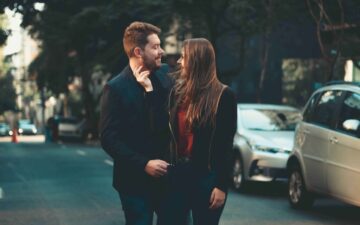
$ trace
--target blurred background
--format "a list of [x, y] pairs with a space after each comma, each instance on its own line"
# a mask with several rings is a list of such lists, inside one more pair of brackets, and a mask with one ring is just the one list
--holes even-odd
[[55, 141], [68, 137], [78, 138], [83, 141], [96, 140], [98, 136], [99, 102], [104, 84], [114, 76], [118, 74], [127, 63], [127, 58], [122, 49], [122, 37], [125, 27], [137, 20], [153, 23], [162, 29], [162, 44], [167, 54], [163, 59], [175, 70], [183, 40], [192, 37], [204, 37], [210, 40], [216, 48], [218, 72], [220, 80], [232, 87], [236, 94], [239, 103], [263, 103], [286, 104], [301, 109], [313, 91], [331, 80], [360, 81], [360, 1], [356, 0], [286, 0], [133, 0], [1, 0], [0, 8], [0, 122], [4, 128], [4, 135], [19, 134], [44, 134], [45, 141]]

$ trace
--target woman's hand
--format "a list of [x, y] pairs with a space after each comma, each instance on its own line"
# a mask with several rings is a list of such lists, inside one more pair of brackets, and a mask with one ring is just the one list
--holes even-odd
[[210, 200], [210, 205], [209, 209], [216, 209], [220, 207], [224, 204], [225, 200], [225, 198], [226, 194], [224, 192], [217, 188], [214, 188], [211, 195]]
[[136, 79], [139, 84], [143, 86], [146, 92], [150, 92], [153, 91], [153, 87], [150, 78], [149, 80], [150, 71], [148, 70], [142, 71], [140, 70], [144, 67], [143, 66], [139, 66], [139, 67], [135, 69], [134, 74]]

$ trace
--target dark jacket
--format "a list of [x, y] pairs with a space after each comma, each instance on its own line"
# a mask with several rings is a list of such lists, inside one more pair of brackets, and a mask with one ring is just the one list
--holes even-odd
[[[126, 192], [141, 192], [149, 188], [154, 179], [147, 175], [144, 169], [148, 161], [152, 159], [164, 159], [166, 154], [169, 150], [167, 140], [165, 136], [168, 130], [167, 112], [168, 94], [172, 84], [167, 74], [168, 70], [168, 65], [162, 65], [161, 68], [149, 76], [153, 79], [154, 91], [146, 93], [143, 88], [136, 80], [129, 65], [118, 75], [109, 81], [104, 88], [102, 97], [100, 121], [100, 139], [102, 147], [114, 159], [113, 184], [116, 190]], [[154, 113], [157, 117], [156, 126], [153, 121]], [[154, 78], [157, 82], [154, 85]]]
[[[229, 87], [225, 87], [220, 98], [216, 115], [215, 127], [208, 123], [200, 127], [196, 125], [192, 130], [194, 135], [193, 140], [192, 157], [192, 162], [199, 171], [203, 171], [207, 170], [213, 172], [215, 176], [215, 186], [225, 192], [227, 191], [230, 175], [233, 150], [233, 139], [236, 131], [237, 123], [237, 109], [235, 96]], [[170, 93], [170, 124], [172, 136], [172, 143], [171, 147], [172, 157], [172, 163], [176, 164], [177, 162], [176, 146], [177, 130], [176, 123], [177, 125], [176, 110], [177, 108], [174, 94]]]

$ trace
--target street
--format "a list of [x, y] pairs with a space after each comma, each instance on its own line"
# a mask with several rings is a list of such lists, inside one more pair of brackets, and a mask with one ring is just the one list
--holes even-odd
[[[28, 137], [17, 143], [6, 142], [7, 138], [1, 138], [0, 143], [0, 225], [120, 225], [125, 224], [119, 198], [116, 192], [112, 187], [112, 161], [99, 146], [70, 143], [55, 144], [51, 143], [42, 143], [43, 139], [38, 137]], [[354, 225], [360, 223], [360, 208], [348, 205], [332, 199], [324, 198], [318, 199], [312, 209], [308, 211], [298, 211], [290, 208], [286, 197], [286, 183], [252, 183], [245, 193], [238, 193], [231, 190], [228, 197], [227, 203], [221, 221], [221, 225], [283, 225], [287, 224], [302, 225], [336, 225]]]

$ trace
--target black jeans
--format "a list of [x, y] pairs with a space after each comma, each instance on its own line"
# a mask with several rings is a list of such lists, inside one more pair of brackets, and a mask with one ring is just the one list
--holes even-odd
[[210, 197], [214, 187], [214, 174], [206, 170], [202, 171], [192, 165], [190, 161], [176, 166], [170, 169], [168, 177], [169, 187], [166, 196], [160, 207], [165, 216], [161, 218], [163, 223], [167, 225], [185, 225], [189, 224], [189, 213], [191, 210], [193, 221], [193, 225], [218, 225], [224, 206], [217, 209], [209, 209], [210, 203]]
[[119, 193], [120, 198], [125, 216], [126, 221], [126, 225], [152, 225], [154, 211], [157, 215], [157, 225], [171, 225], [167, 224], [161, 222], [160, 218], [162, 218], [162, 214], [159, 206], [161, 205], [164, 199], [164, 190], [165, 190], [163, 186], [159, 186], [156, 188], [152, 187], [152, 185], [148, 185], [148, 190], [143, 193]]
[[120, 196], [121, 201], [126, 221], [126, 225], [151, 225], [152, 223], [153, 218], [153, 214], [155, 210], [151, 200], [147, 197], [135, 195], [125, 194], [119, 194]]

